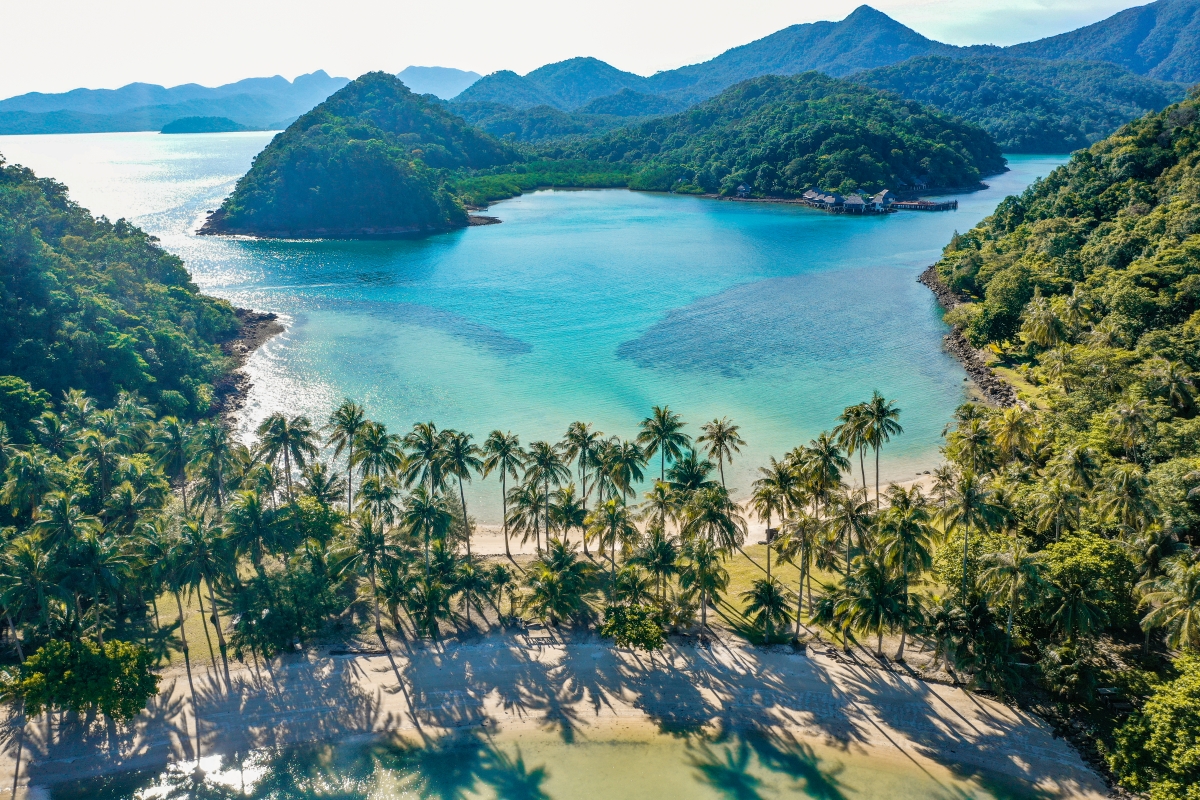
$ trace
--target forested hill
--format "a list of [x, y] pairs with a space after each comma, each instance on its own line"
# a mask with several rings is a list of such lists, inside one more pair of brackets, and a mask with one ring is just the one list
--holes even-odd
[[515, 160], [515, 153], [485, 133], [470, 126], [428, 97], [413, 94], [393, 75], [376, 71], [359, 77], [279, 134], [256, 158], [249, 172], [238, 181], [233, 193], [204, 226], [204, 232], [296, 237], [382, 235], [444, 230], [467, 225], [466, 211], [444, 186], [447, 175], [453, 169], [491, 167]]
[[682, 181], [685, 188], [731, 193], [744, 181], [760, 196], [793, 196], [815, 186], [845, 192], [911, 186], [920, 183], [945, 187], [965, 187], [977, 184], [981, 176], [1003, 171], [1004, 161], [993, 139], [984, 130], [916, 102], [813, 72], [790, 78], [768, 76], [744, 82], [684, 112], [559, 146], [548, 154], [643, 166], [631, 187], [666, 190]]
[[929, 56], [858, 73], [851, 80], [924, 102], [978, 124], [994, 136], [1003, 151], [1017, 153], [1065, 153], [1081, 149], [1110, 134], [1125, 123], [1184, 98], [1183, 86], [1137, 75], [1121, 67], [1101, 62], [1059, 61], [992, 56], [961, 58]]
[[239, 326], [230, 305], [201, 295], [178, 258], [161, 249], [150, 236], [125, 222], [96, 219], [69, 199], [66, 187], [18, 166], [6, 166], [0, 157], [0, 419], [17, 442], [28, 441], [30, 422], [50, 400], [58, 401], [67, 388], [82, 389], [102, 403], [110, 403], [119, 391], [137, 392], [164, 413], [192, 419], [209, 411], [213, 382], [226, 363], [215, 343], [231, 338]]

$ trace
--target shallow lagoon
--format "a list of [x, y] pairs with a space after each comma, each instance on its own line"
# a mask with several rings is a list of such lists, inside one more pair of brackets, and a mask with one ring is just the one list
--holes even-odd
[[[901, 406], [906, 433], [884, 451], [884, 478], [903, 479], [936, 463], [941, 429], [964, 394], [964, 371], [941, 348], [944, 325], [931, 295], [914, 280], [956, 230], [968, 230], [1000, 201], [1063, 161], [1062, 157], [1010, 157], [1011, 172], [989, 178], [990, 189], [960, 196], [956, 213], [904, 212], [883, 217], [849, 218], [792, 206], [733, 202], [622, 191], [538, 192], [492, 206], [504, 223], [410, 241], [280, 242], [222, 240], [192, 235], [207, 210], [216, 207], [270, 136], [258, 133], [163, 136], [140, 134], [0, 137], [0, 155], [67, 183], [76, 199], [97, 213], [134, 219], [185, 260], [202, 289], [244, 306], [278, 312], [289, 329], [255, 354], [247, 368], [255, 384], [241, 421], [244, 432], [272, 411], [305, 412], [320, 420], [346, 395], [364, 402], [370, 414], [398, 431], [427, 418], [483, 436], [495, 427], [517, 431], [524, 441], [558, 438], [572, 420], [587, 419], [606, 432], [630, 436], [652, 404], [668, 404], [693, 424], [727, 414], [740, 424], [747, 445], [729, 475], [731, 489], [743, 495], [757, 467], [831, 426], [839, 410], [878, 389]], [[468, 496], [472, 512], [484, 522], [499, 522], [498, 489], [478, 482]]]

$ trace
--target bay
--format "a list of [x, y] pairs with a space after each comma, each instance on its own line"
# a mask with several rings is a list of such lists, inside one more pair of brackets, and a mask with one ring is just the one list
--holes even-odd
[[[652, 406], [666, 404], [684, 416], [694, 436], [700, 422], [729, 415], [748, 442], [726, 474], [735, 497], [745, 497], [756, 468], [831, 427], [842, 408], [880, 391], [900, 406], [905, 433], [883, 449], [883, 480], [903, 480], [937, 464], [941, 430], [965, 395], [964, 371], [941, 347], [946, 327], [931, 294], [915, 280], [956, 230], [967, 231], [1000, 202], [1066, 160], [1064, 156], [1009, 156], [1010, 172], [988, 178], [989, 189], [958, 196], [958, 211], [849, 217], [781, 204], [744, 203], [624, 191], [539, 191], [492, 206], [503, 223], [418, 239], [390, 241], [257, 241], [198, 237], [193, 233], [271, 137], [262, 133], [180, 135], [130, 134], [0, 137], [0, 155], [68, 184], [74, 198], [97, 214], [131, 219], [184, 259], [201, 289], [242, 306], [280, 313], [288, 330], [255, 353], [246, 368], [254, 384], [238, 423], [243, 438], [270, 412], [307, 413], [320, 423], [344, 396], [363, 402], [369, 414], [399, 432], [422, 420], [473, 432], [480, 441], [494, 428], [517, 432], [523, 441], [559, 439], [569, 423], [581, 418], [608, 434], [632, 437]], [[500, 521], [499, 488], [478, 480], [467, 492], [472, 514], [486, 524]]]

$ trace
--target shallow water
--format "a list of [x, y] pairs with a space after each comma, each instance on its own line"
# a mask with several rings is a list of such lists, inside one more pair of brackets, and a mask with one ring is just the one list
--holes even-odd
[[310, 746], [202, 759], [199, 777], [192, 762], [157, 771], [145, 771], [53, 786], [50, 800], [173, 800], [177, 798], [253, 798], [267, 800], [328, 797], [343, 800], [499, 798], [506, 800], [672, 800], [679, 798], [746, 800], [785, 798], [928, 800], [1007, 799], [1039, 796], [1035, 788], [987, 774], [956, 775], [934, 764], [888, 759], [785, 737], [750, 734], [719, 737], [636, 733], [568, 743], [546, 733], [528, 732], [517, 734], [460, 734], [425, 743], [397, 739], [389, 742]]
[[[739, 203], [615, 190], [533, 193], [492, 207], [504, 223], [420, 239], [380, 242], [256, 242], [198, 237], [192, 234], [270, 137], [260, 133], [163, 136], [138, 134], [0, 137], [0, 155], [67, 183], [76, 199], [96, 213], [131, 218], [182, 257], [202, 289], [241, 305], [283, 314], [289, 329], [255, 354], [247, 367], [255, 385], [242, 418], [243, 433], [272, 411], [304, 412], [321, 421], [342, 397], [354, 398], [395, 431], [427, 419], [483, 437], [495, 427], [520, 433], [522, 440], [558, 439], [572, 420], [585, 419], [604, 431], [630, 437], [653, 404], [668, 404], [692, 424], [727, 415], [740, 424], [747, 443], [727, 476], [734, 493], [744, 495], [757, 467], [832, 426], [839, 410], [878, 389], [900, 406], [905, 433], [884, 449], [883, 479], [904, 479], [936, 462], [941, 429], [964, 396], [964, 370], [941, 349], [944, 325], [931, 294], [914, 280], [956, 230], [966, 230], [992, 210], [1000, 199], [1047, 173], [1065, 157], [1010, 157], [1011, 172], [988, 179], [991, 189], [959, 197], [957, 212], [908, 212], [855, 219], [792, 206]], [[481, 522], [499, 522], [498, 487], [477, 481], [467, 500]]]

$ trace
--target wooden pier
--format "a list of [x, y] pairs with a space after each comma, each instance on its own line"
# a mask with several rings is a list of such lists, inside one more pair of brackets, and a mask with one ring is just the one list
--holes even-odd
[[930, 211], [940, 211], [955, 210], [959, 207], [957, 200], [951, 200], [938, 202], [923, 200], [912, 200], [910, 201], [898, 201], [891, 204], [891, 208], [899, 210]]

